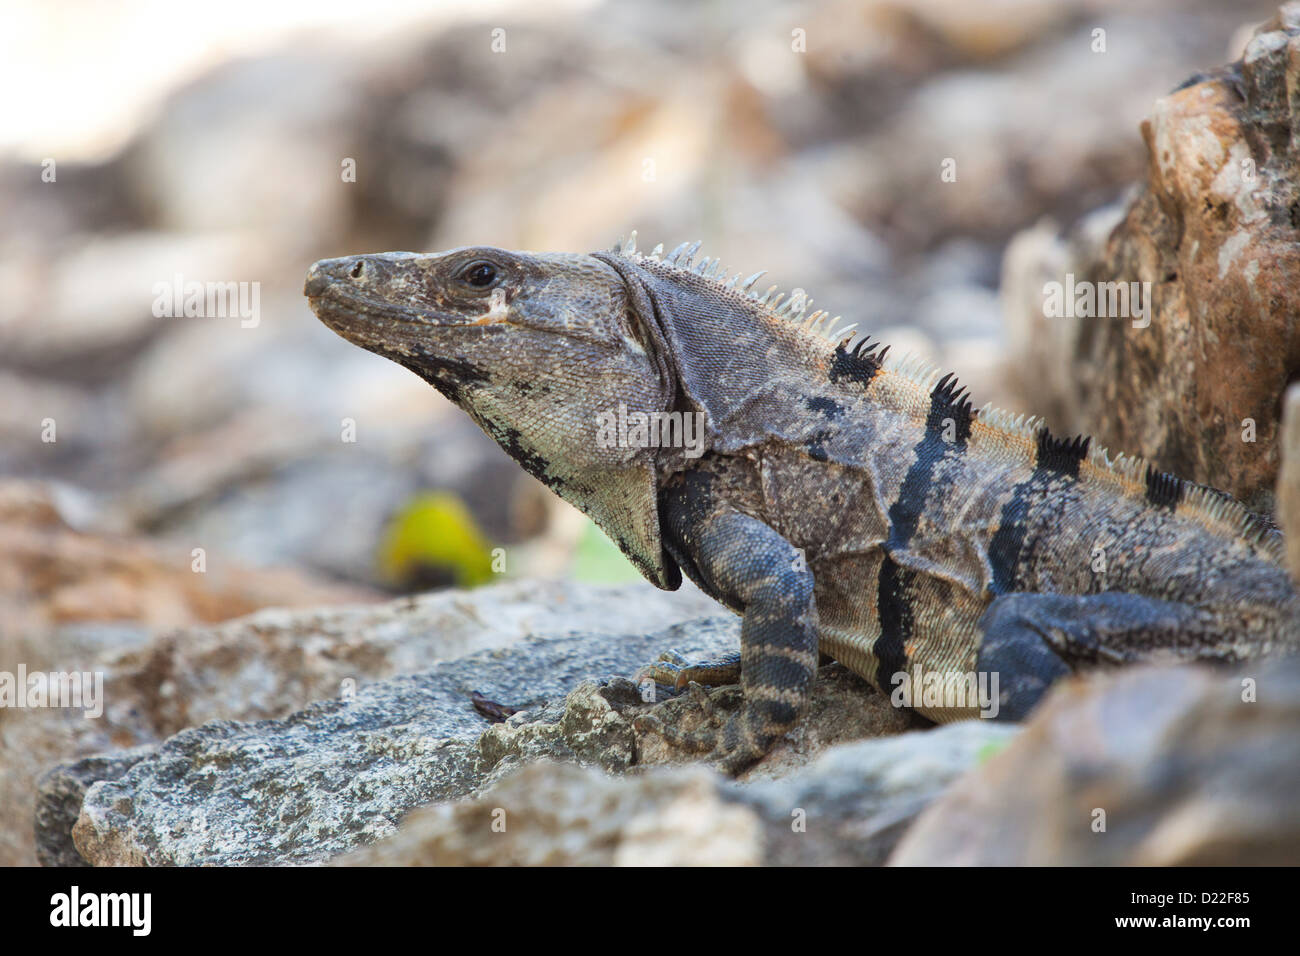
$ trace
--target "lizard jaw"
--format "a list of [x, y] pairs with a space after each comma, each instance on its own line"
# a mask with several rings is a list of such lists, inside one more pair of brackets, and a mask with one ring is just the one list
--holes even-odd
[[329, 327], [351, 339], [353, 335], [372, 328], [377, 335], [379, 330], [406, 327], [413, 329], [461, 328], [505, 323], [507, 316], [504, 300], [495, 294], [488, 304], [488, 311], [473, 319], [459, 312], [439, 310], [413, 300], [408, 304], [378, 294], [368, 295], [358, 286], [356, 268], [377, 257], [358, 256], [321, 260], [311, 265], [305, 280], [304, 293], [313, 312]]

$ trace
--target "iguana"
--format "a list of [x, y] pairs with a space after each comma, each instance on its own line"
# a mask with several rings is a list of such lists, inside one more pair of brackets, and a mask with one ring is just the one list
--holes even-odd
[[[478, 246], [435, 254], [389, 253], [322, 260], [311, 267], [304, 290], [316, 315], [340, 336], [409, 368], [460, 406], [526, 470], [594, 519], [653, 584], [675, 590], [683, 573], [742, 618], [740, 653], [722, 660], [691, 663], [667, 653], [649, 672], [659, 682], [741, 683], [744, 705], [710, 730], [685, 733], [642, 721], [695, 752], [709, 751], [734, 773], [756, 760], [801, 720], [822, 654], [836, 660], [888, 693], [922, 672], [949, 676], [958, 690], [971, 675], [998, 675], [998, 715], [1023, 718], [1054, 680], [1080, 667], [1165, 658], [1231, 660], [1300, 648], [1300, 597], [1284, 565], [1281, 532], [1223, 493], [1161, 473], [1140, 459], [1109, 455], [1086, 438], [1054, 436], [1040, 421], [973, 404], [954, 378], [842, 328], [803, 296], [756, 290], [761, 274], [728, 277], [716, 260], [696, 260], [699, 243], [638, 254], [634, 236], [609, 252], [532, 254]], [[937, 705], [926, 696], [911, 703], [937, 723], [973, 716], [980, 706], [969, 694], [949, 694]], [[648, 421], [700, 423], [700, 446], [650, 440]], [[629, 426], [610, 437], [611, 417]]]

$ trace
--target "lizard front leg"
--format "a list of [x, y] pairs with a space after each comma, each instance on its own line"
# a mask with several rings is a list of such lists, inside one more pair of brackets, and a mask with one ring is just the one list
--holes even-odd
[[713, 751], [727, 771], [735, 774], [763, 756], [777, 739], [794, 727], [807, 708], [819, 658], [813, 577], [800, 551], [769, 526], [752, 517], [728, 508], [714, 511], [675, 495], [666, 502], [663, 515], [671, 548], [685, 559], [687, 571], [702, 588], [742, 615], [740, 665], [743, 707], [713, 734], [682, 734], [659, 725], [653, 718], [642, 720], [641, 727], [659, 732], [673, 742], [694, 751]]

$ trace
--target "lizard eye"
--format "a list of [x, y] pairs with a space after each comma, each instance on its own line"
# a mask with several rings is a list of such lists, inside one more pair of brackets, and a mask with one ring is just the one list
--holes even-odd
[[458, 275], [459, 279], [474, 287], [483, 288], [492, 284], [497, 279], [497, 268], [490, 263], [481, 261], [477, 261], [465, 266]]

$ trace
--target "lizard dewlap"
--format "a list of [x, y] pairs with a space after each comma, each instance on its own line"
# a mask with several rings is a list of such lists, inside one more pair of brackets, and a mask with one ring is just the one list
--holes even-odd
[[804, 297], [755, 291], [760, 274], [729, 277], [695, 245], [641, 255], [632, 240], [608, 252], [532, 254], [476, 246], [432, 255], [392, 253], [323, 260], [310, 268], [305, 291], [317, 316], [342, 337], [406, 366], [460, 406], [525, 469], [596, 520], [651, 582], [674, 589], [684, 574], [742, 617], [741, 649], [734, 657], [701, 665], [668, 657], [651, 670], [666, 683], [741, 681], [745, 706], [712, 734], [679, 735], [684, 746], [714, 753], [733, 772], [761, 757], [805, 712], [821, 654], [832, 658], [941, 723], [991, 712], [1012, 720], [1026, 715], [1056, 679], [1076, 669], [1149, 660], [1237, 660], [1300, 648], [1300, 598], [1284, 564], [1281, 534], [1221, 492], [1163, 474], [1139, 459], [1110, 456], [1087, 439], [1053, 436], [1039, 421], [975, 406], [951, 376], [852, 336]]

